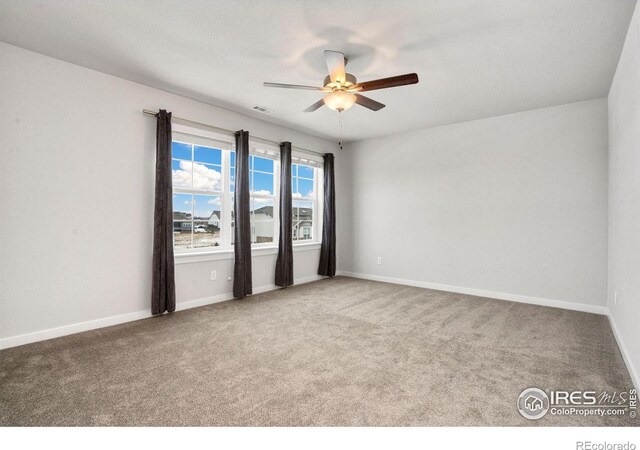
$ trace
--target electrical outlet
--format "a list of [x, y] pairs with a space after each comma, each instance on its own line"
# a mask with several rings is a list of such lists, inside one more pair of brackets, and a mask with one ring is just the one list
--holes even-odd
[[377, 257], [377, 264], [380, 265], [382, 264], [382, 257], [378, 256], [380, 257]]
[[617, 290], [615, 290], [614, 293], [614, 305], [617, 305]]
[[210, 275], [210, 280], [213, 281], [217, 280], [217, 271], [215, 270], [211, 270]]

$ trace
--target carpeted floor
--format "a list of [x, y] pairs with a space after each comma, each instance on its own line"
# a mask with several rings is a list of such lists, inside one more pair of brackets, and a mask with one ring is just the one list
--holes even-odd
[[640, 425], [637, 419], [617, 417], [550, 416], [532, 422], [522, 417], [516, 409], [517, 397], [524, 388], [619, 390], [633, 387], [605, 316], [577, 312], [349, 278], [338, 277], [260, 295], [23, 346], [0, 352], [0, 425], [11, 425], [370, 425], [393, 426], [420, 425]]

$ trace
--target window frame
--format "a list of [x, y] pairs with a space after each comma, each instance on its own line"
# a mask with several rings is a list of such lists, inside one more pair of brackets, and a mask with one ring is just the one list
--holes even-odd
[[[230, 147], [230, 143], [221, 139], [217, 136], [209, 136], [200, 134], [196, 134], [191, 130], [173, 126], [172, 129], [172, 146], [174, 141], [175, 142], [191, 146], [191, 165], [195, 164], [195, 146], [212, 148], [221, 151], [221, 159], [220, 164], [215, 164], [201, 163], [220, 167], [221, 181], [219, 190], [207, 190], [195, 189], [193, 186], [193, 178], [194, 170], [192, 165], [191, 169], [192, 185], [190, 188], [173, 186], [173, 178], [172, 181], [172, 198], [176, 195], [191, 195], [191, 242], [189, 248], [177, 248], [175, 245], [175, 237], [174, 235], [173, 246], [174, 254], [193, 253], [203, 253], [223, 250], [224, 246], [224, 233], [222, 227], [219, 227], [220, 231], [219, 246], [194, 247], [194, 239], [196, 224], [194, 209], [195, 195], [218, 197], [220, 200], [220, 213], [223, 218], [224, 202], [225, 179], [229, 176], [225, 176], [224, 155], [227, 154]], [[171, 157], [172, 165], [174, 161], [180, 161], [184, 159], [174, 158], [172, 153]], [[172, 218], [172, 231], [176, 221]], [[175, 211], [175, 204], [172, 211], [172, 216]]]
[[[210, 195], [220, 197], [220, 209], [221, 217], [219, 246], [192, 248], [176, 248], [174, 243], [174, 253], [177, 264], [220, 259], [232, 259], [234, 250], [231, 234], [231, 213], [233, 209], [232, 199], [235, 192], [231, 192], [231, 153], [236, 151], [234, 137], [215, 131], [181, 124], [173, 122], [172, 127], [172, 142], [181, 142], [190, 145], [200, 145], [221, 150], [221, 178], [220, 191], [204, 191], [182, 188], [174, 188], [172, 183], [172, 194]], [[250, 155], [274, 160], [274, 177], [273, 196], [250, 194], [250, 198], [267, 198], [273, 200], [273, 242], [251, 243], [252, 255], [276, 254], [278, 250], [280, 227], [279, 217], [280, 203], [280, 148], [250, 137]], [[292, 164], [310, 165], [304, 162], [311, 163], [314, 170], [314, 199], [303, 199], [313, 203], [312, 240], [293, 241], [294, 252], [317, 249], [321, 245], [323, 205], [323, 196], [318, 194], [323, 191], [323, 161], [321, 155], [299, 152], [294, 149], [292, 153]], [[192, 246], [193, 242], [194, 215], [192, 208]], [[256, 221], [252, 218], [251, 223], [253, 228]], [[184, 135], [188, 137], [185, 142]]]
[[[313, 186], [314, 198], [310, 199], [304, 198], [297, 200], [293, 198], [293, 191], [292, 194], [292, 210], [293, 208], [293, 202], [297, 201], [312, 202], [312, 212], [313, 210], [311, 232], [312, 238], [309, 240], [302, 240], [298, 238], [292, 238], [293, 246], [299, 246], [320, 244], [322, 240], [322, 236], [323, 196], [319, 194], [323, 191], [324, 184], [323, 161], [321, 157], [314, 155], [312, 156], [305, 153], [293, 151], [292, 154], [292, 166], [295, 164], [312, 168], [314, 173]], [[292, 192], [293, 190], [293, 168], [292, 170]], [[292, 218], [292, 229], [296, 219]]]
[[[250, 147], [250, 156], [257, 157], [265, 159], [269, 159], [273, 161], [273, 195], [259, 194], [255, 194], [255, 184], [254, 191], [250, 191], [250, 202], [257, 198], [273, 201], [272, 217], [273, 227], [273, 238], [272, 242], [263, 242], [265, 243], [252, 242], [252, 248], [259, 248], [279, 245], [279, 235], [280, 225], [279, 221], [280, 177], [280, 156], [279, 149], [276, 151], [261, 147]], [[251, 216], [252, 237], [255, 232], [255, 227], [257, 222], [265, 223], [271, 221], [267, 220], [256, 221], [255, 216], [255, 209], [251, 211]], [[262, 171], [256, 171], [255, 167], [249, 170], [253, 181], [254, 173], [267, 173]]]
[[[273, 146], [259, 144], [255, 146], [250, 143], [250, 157], [256, 157], [273, 160], [273, 173], [268, 175], [273, 175], [273, 195], [261, 194], [254, 194], [253, 190], [250, 191], [250, 204], [253, 205], [254, 198], [269, 200], [273, 200], [273, 217], [271, 221], [273, 222], [273, 241], [260, 243], [252, 241], [251, 248], [261, 248], [278, 247], [280, 222], [279, 224], [280, 174], [280, 155], [279, 150]], [[250, 222], [252, 238], [256, 221], [252, 209]], [[256, 171], [250, 162], [250, 168], [249, 172], [251, 179], [250, 186]], [[230, 158], [231, 152], [235, 152], [235, 147], [228, 152], [229, 156], [229, 184], [231, 171]], [[231, 204], [235, 191], [231, 192], [229, 187], [229, 203]], [[233, 244], [231, 244], [231, 234], [229, 234], [229, 241], [230, 249], [233, 250]], [[231, 223], [231, 214], [229, 214], [229, 230], [232, 230]], [[258, 222], [269, 222], [269, 220], [261, 220]], [[257, 173], [268, 173], [258, 170]]]

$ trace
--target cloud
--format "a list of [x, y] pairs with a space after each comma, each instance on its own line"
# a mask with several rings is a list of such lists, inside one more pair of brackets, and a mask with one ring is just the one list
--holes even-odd
[[188, 161], [179, 161], [180, 169], [176, 170], [173, 170], [173, 185], [179, 187], [191, 187], [192, 179], [193, 177], [193, 188], [200, 190], [221, 190], [221, 173], [200, 163], [192, 163]]
[[[273, 206], [274, 199], [273, 201], [273, 199], [257, 197], [253, 197], [253, 199], [254, 207], [269, 206]], [[268, 196], [273, 194], [267, 190], [259, 190], [255, 191], [251, 191], [251, 195], [261, 195]]]
[[214, 197], [207, 201], [207, 204], [212, 205], [220, 205], [220, 197]]
[[304, 195], [301, 193], [295, 193], [297, 192], [292, 193], [292, 198], [295, 199], [313, 199], [315, 198], [315, 194], [313, 191], [309, 191], [306, 195]]

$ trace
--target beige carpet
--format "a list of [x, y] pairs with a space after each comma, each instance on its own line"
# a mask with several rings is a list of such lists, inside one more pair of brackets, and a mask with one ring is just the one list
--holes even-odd
[[0, 424], [9, 425], [493, 425], [640, 425], [636, 420], [618, 417], [547, 416], [535, 422], [522, 418], [516, 409], [516, 399], [524, 388], [619, 390], [631, 388], [631, 382], [605, 316], [340, 277], [258, 295], [242, 301], [232, 301], [10, 349], [0, 352]]

